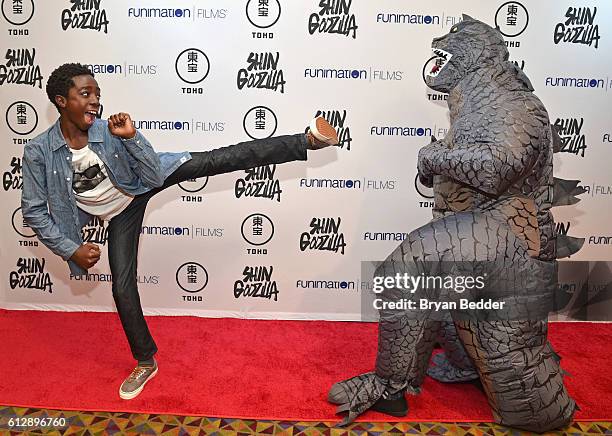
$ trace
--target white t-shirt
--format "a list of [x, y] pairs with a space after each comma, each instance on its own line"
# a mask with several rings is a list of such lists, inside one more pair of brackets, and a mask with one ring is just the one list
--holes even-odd
[[109, 178], [105, 166], [100, 158], [87, 145], [79, 150], [68, 148], [72, 153], [72, 161], [73, 173], [72, 186], [78, 207], [86, 212], [103, 220], [108, 221], [122, 212], [129, 204], [133, 197], [122, 192], [115, 187]]

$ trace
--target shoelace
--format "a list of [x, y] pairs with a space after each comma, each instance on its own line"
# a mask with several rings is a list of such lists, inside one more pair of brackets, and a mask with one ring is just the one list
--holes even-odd
[[148, 368], [146, 367], [137, 366], [132, 372], [129, 377], [130, 381], [137, 381], [141, 376], [147, 372]]

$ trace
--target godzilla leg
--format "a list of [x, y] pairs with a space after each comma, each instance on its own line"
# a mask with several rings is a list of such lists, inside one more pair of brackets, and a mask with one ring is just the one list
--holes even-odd
[[[342, 424], [349, 423], [362, 412], [373, 406], [382, 398], [401, 398], [406, 389], [417, 392], [426, 374], [427, 366], [440, 325], [439, 316], [436, 320], [430, 319], [428, 311], [409, 311], [401, 312], [380, 310], [378, 352], [375, 372], [364, 374], [335, 384], [330, 391], [328, 400], [339, 405], [338, 412], [349, 412]], [[462, 234], [472, 233], [477, 220], [474, 214], [466, 213], [444, 217], [430, 223], [410, 233], [406, 239], [383, 263], [374, 276], [393, 277], [397, 274], [405, 274], [415, 277], [424, 275], [432, 276], [441, 271], [434, 271], [443, 260], [450, 261], [461, 260], [463, 256], [474, 258], [473, 250], [477, 249], [477, 245], [462, 243]], [[399, 301], [403, 299], [426, 298], [431, 301], [437, 299], [436, 290], [420, 289], [414, 293], [395, 288], [385, 289], [380, 296], [389, 301]], [[488, 226], [482, 226], [486, 235]]]
[[[328, 396], [329, 401], [339, 405], [337, 412], [349, 412], [340, 425], [351, 423], [359, 414], [370, 408], [397, 416], [404, 416], [407, 412], [407, 404], [404, 397], [406, 389], [417, 393], [423, 380], [439, 326], [439, 322], [428, 319], [428, 312], [424, 311], [417, 318], [408, 312], [383, 309], [379, 311], [378, 350], [375, 372], [366, 373], [335, 384], [331, 389]], [[418, 268], [425, 264], [410, 263], [398, 260], [395, 252], [378, 268], [375, 277], [393, 277], [401, 271], [417, 276], [424, 272]], [[411, 294], [403, 289], [392, 288], [384, 290], [381, 295], [382, 301], [398, 301], [412, 298]]]
[[577, 407], [574, 401], [568, 394], [563, 383], [558, 357], [547, 340], [547, 320], [507, 321], [494, 321], [490, 322], [461, 320], [456, 322], [457, 331], [468, 353], [474, 361], [494, 416], [497, 423], [530, 431], [542, 432], [566, 426], [570, 422]]
[[427, 375], [438, 381], [447, 383], [472, 381], [479, 378], [477, 371], [471, 359], [467, 353], [457, 334], [455, 326], [449, 312], [441, 323], [436, 342], [443, 348], [443, 353], [436, 354], [431, 361], [434, 363], [427, 371]]

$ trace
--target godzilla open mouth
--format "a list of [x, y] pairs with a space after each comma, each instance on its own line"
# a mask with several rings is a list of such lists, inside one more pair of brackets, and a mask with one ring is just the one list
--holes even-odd
[[447, 65], [453, 55], [450, 53], [438, 48], [433, 48], [434, 58], [435, 62], [431, 70], [427, 75], [429, 77], [437, 77], [445, 66]]

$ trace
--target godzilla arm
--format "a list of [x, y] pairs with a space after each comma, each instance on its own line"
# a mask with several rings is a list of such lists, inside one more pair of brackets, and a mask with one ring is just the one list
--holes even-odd
[[493, 196], [498, 196], [502, 194], [513, 184], [529, 171], [537, 159], [537, 150], [530, 145], [519, 142], [515, 145], [511, 146], [489, 143], [463, 144], [456, 145], [452, 148], [448, 148], [441, 140], [425, 146], [419, 151], [418, 162], [419, 177], [422, 183], [430, 182], [435, 175], [444, 175], [456, 181]]

